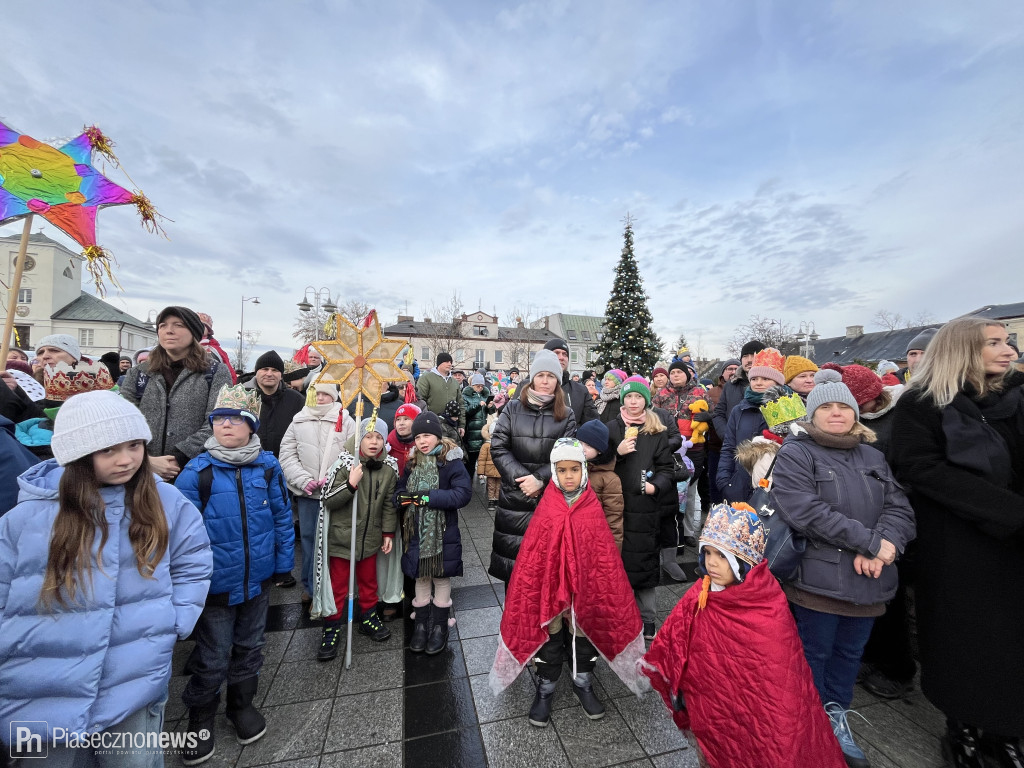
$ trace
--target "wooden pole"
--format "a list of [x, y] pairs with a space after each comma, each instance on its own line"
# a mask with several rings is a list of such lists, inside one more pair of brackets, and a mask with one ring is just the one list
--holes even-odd
[[33, 215], [29, 214], [26, 218], [20, 243], [13, 280], [9, 289], [8, 310], [4, 326], [3, 336], [0, 342], [0, 362], [5, 363], [11, 344], [17, 303], [26, 257]]
[[[358, 599], [356, 584], [356, 540], [358, 492], [353, 495], [352, 509], [348, 603], [348, 619], [345, 669], [350, 669], [352, 661], [352, 647], [354, 612], [354, 606]], [[355, 420], [356, 424], [355, 445], [355, 459], [360, 462], [360, 444], [363, 436], [360, 432], [360, 426], [363, 415], [363, 406], [362, 391], [357, 394]]]

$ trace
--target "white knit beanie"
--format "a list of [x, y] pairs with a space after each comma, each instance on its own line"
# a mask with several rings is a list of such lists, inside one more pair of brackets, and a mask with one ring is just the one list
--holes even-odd
[[51, 449], [56, 460], [62, 467], [94, 452], [128, 441], [142, 440], [148, 443], [152, 438], [150, 428], [139, 409], [112, 391], [94, 391], [79, 394], [71, 398], [61, 406], [55, 418]]
[[36, 345], [37, 350], [43, 347], [52, 347], [60, 349], [74, 357], [76, 361], [80, 361], [82, 357], [80, 347], [76, 339], [72, 336], [68, 334], [53, 334], [44, 337], [39, 340]]
[[339, 398], [339, 394], [337, 385], [333, 383], [319, 383], [314, 385], [315, 392], [320, 393], [324, 393], [330, 395], [335, 402], [337, 402]]

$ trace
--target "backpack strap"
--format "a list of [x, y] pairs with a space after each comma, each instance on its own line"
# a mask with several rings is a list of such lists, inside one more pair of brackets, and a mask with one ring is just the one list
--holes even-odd
[[212, 490], [213, 472], [213, 467], [209, 464], [199, 471], [198, 476], [198, 491], [200, 504], [199, 511], [204, 512], [210, 498]]

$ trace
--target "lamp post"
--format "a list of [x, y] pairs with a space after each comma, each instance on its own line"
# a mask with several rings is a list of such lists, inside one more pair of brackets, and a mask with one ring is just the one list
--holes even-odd
[[[810, 358], [813, 354], [813, 345], [820, 337], [815, 331], [814, 322], [802, 321], [799, 325], [795, 338], [800, 344], [800, 354], [805, 357]], [[803, 344], [804, 340], [806, 340], [807, 344]]]
[[[307, 286], [304, 291], [304, 298], [297, 305], [301, 312], [308, 313], [312, 310], [315, 310], [314, 321], [314, 341], [319, 341], [320, 325], [320, 313], [321, 309], [330, 314], [334, 314], [338, 309], [331, 297], [329, 289], [325, 287], [317, 289], [312, 286]], [[310, 292], [312, 292], [313, 304], [309, 302]], [[321, 297], [322, 294], [327, 297], [324, 301]]]
[[244, 309], [245, 303], [250, 302], [254, 304], [260, 304], [259, 297], [246, 297], [242, 294], [241, 301], [240, 326], [238, 337], [238, 351], [236, 361], [236, 366], [240, 373], [243, 366], [243, 362], [242, 358], [244, 339]]

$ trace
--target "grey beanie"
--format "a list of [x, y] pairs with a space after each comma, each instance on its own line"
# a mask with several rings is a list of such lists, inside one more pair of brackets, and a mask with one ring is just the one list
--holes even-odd
[[814, 378], [815, 385], [808, 395], [806, 405], [808, 422], [812, 419], [815, 411], [821, 406], [827, 403], [836, 402], [846, 404], [854, 410], [857, 420], [860, 421], [860, 411], [856, 400], [847, 385], [843, 383], [841, 374], [837, 371], [829, 369], [823, 369], [815, 373]]
[[907, 354], [912, 350], [926, 350], [930, 342], [939, 329], [931, 328], [927, 328], [915, 336], [907, 346]]
[[50, 446], [54, 457], [59, 465], [64, 466], [80, 458], [121, 443], [138, 440], [148, 443], [153, 438], [147, 421], [139, 409], [115, 393], [106, 390], [81, 393], [68, 399], [57, 412]]
[[82, 355], [78, 341], [72, 336], [68, 334], [52, 334], [44, 337], [39, 340], [36, 345], [37, 350], [43, 347], [52, 347], [60, 349], [72, 356], [77, 361], [81, 361]]
[[487, 385], [483, 375], [476, 373], [471, 377], [470, 382], [471, 385]]
[[388, 436], [388, 431], [386, 423], [378, 417], [375, 422], [368, 418], [364, 418], [359, 426], [358, 435], [356, 446], [358, 449], [358, 444], [365, 436], [371, 432], [377, 432], [386, 440]]
[[546, 371], [550, 373], [561, 383], [563, 371], [560, 361], [553, 351], [542, 349], [536, 353], [535, 357], [530, 367], [530, 381], [541, 371]]

